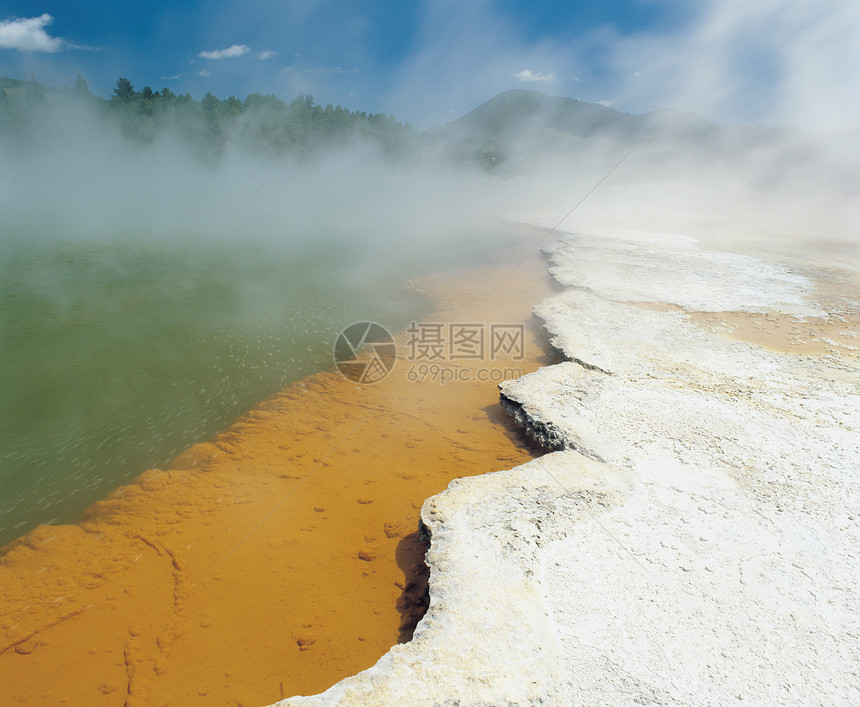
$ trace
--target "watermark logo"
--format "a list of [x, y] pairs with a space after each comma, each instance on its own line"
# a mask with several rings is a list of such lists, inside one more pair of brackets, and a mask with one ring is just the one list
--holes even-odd
[[371, 384], [381, 381], [392, 371], [396, 358], [396, 344], [389, 331], [384, 327], [374, 322], [358, 322], [348, 326], [340, 333], [335, 342], [333, 353], [335, 364], [342, 375], [349, 380], [361, 384]]

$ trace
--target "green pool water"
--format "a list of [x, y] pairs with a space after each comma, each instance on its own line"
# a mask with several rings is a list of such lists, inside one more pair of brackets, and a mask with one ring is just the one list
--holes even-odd
[[41, 522], [74, 522], [87, 506], [148, 468], [161, 466], [189, 445], [212, 437], [253, 405], [291, 381], [332, 367], [331, 349], [338, 332], [354, 321], [371, 319], [397, 331], [428, 308], [400, 284], [409, 273], [393, 258], [385, 266], [347, 273], [356, 259], [347, 251], [339, 250], [340, 265], [318, 247], [235, 241], [226, 244], [167, 237], [155, 245], [126, 236], [114, 242], [71, 239], [50, 243], [7, 238], [0, 246], [0, 547]]

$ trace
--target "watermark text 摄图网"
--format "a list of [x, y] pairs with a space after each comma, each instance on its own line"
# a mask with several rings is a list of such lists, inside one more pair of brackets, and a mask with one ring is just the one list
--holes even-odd
[[524, 324], [506, 323], [463, 323], [413, 322], [407, 330], [407, 351], [406, 360], [414, 362], [425, 361], [430, 362], [466, 360], [522, 360], [524, 356]]
[[410, 366], [407, 372], [407, 378], [410, 382], [447, 384], [452, 383], [485, 382], [500, 382], [521, 377], [523, 373], [522, 369], [509, 367], [481, 368], [476, 369], [455, 364], [450, 365], [435, 363], [415, 363]]
[[476, 362], [518, 361], [524, 359], [524, 324], [513, 323], [441, 322], [413, 322], [407, 330], [407, 349], [405, 359], [411, 363], [406, 376], [410, 382], [437, 383], [499, 382], [522, 376], [520, 368], [490, 367], [474, 368]]

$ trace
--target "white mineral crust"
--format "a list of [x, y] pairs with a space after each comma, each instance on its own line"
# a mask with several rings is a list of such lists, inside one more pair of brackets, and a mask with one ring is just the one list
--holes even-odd
[[650, 236], [631, 240], [566, 237], [551, 251], [553, 276], [568, 289], [536, 307], [556, 347], [570, 360], [500, 385], [503, 402], [530, 434], [557, 451], [512, 470], [460, 480], [424, 504], [421, 517], [433, 537], [428, 556], [431, 604], [411, 643], [394, 647], [376, 665], [317, 696], [285, 700], [278, 705], [461, 705], [860, 704], [860, 605], [857, 588], [860, 547], [860, 373], [854, 360], [773, 352], [699, 328], [683, 310], [658, 311], [634, 303], [665, 303], [689, 311], [785, 312], [826, 315], [808, 296], [812, 284], [774, 263], [697, 248], [689, 238]]

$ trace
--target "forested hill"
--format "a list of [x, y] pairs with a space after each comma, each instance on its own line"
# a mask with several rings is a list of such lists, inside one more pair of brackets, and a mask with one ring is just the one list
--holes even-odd
[[118, 79], [110, 99], [99, 98], [90, 92], [83, 77], [79, 76], [72, 87], [60, 88], [49, 87], [34, 81], [22, 81], [0, 77], [0, 132], [20, 138], [37, 137], [40, 130], [57, 128], [57, 121], [86, 119], [87, 110], [95, 111], [96, 118], [113, 123], [129, 138], [144, 143], [151, 142], [167, 131], [178, 131], [181, 138], [205, 150], [218, 150], [227, 141], [244, 148], [272, 155], [289, 152], [303, 154], [321, 146], [360, 137], [376, 142], [387, 151], [405, 150], [414, 142], [416, 130], [388, 115], [354, 111], [338, 106], [316, 104], [312, 96], [300, 95], [288, 104], [274, 95], [249, 94], [243, 101], [231, 96], [222, 100], [208, 92], [199, 102], [189, 94], [177, 95], [168, 88], [154, 91], [147, 85], [138, 91], [126, 77]]
[[703, 159], [727, 159], [730, 155], [767, 143], [776, 137], [773, 131], [747, 126], [721, 126], [692, 115], [665, 110], [643, 115], [628, 115], [607, 107], [570, 98], [551, 97], [535, 91], [513, 90], [499, 94], [458, 119], [430, 130], [419, 131], [390, 115], [354, 111], [340, 106], [316, 104], [312, 95], [300, 95], [288, 103], [275, 96], [255, 93], [242, 100], [235, 97], [220, 99], [210, 93], [196, 101], [190, 94], [178, 95], [166, 87], [156, 91], [147, 86], [137, 90], [128, 78], [119, 78], [109, 99], [94, 96], [80, 75], [71, 87], [54, 88], [35, 82], [0, 78], [0, 138], [8, 145], [26, 145], [28, 138], [37, 140], [47, 132], [63, 133], [72, 131], [77, 123], [99, 121], [99, 129], [118, 130], [131, 140], [146, 145], [165, 135], [177, 136], [204, 158], [217, 158], [227, 145], [273, 157], [310, 155], [322, 147], [336, 147], [360, 138], [396, 158], [414, 161], [425, 155], [494, 170], [519, 170], [548, 156], [575, 159], [589, 147], [610, 141], [621, 148], [647, 138], [652, 146], [662, 146], [667, 153], [703, 154]]

